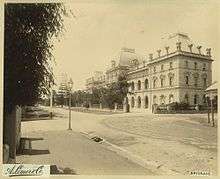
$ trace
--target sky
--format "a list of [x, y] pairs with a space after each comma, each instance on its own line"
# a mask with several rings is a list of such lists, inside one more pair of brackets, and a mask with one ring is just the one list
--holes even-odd
[[172, 33], [181, 32], [187, 33], [194, 43], [202, 46], [204, 51], [207, 47], [212, 49], [213, 67], [213, 80], [217, 80], [220, 76], [217, 72], [219, 64], [220, 53], [218, 40], [219, 36], [218, 18], [220, 17], [219, 4], [217, 1], [205, 1], [200, 0], [194, 1], [174, 1], [159, 0], [155, 1], [147, 0], [128, 1], [97, 0], [92, 1], [76, 1], [66, 4], [66, 7], [71, 10], [74, 16], [65, 19], [65, 31], [59, 41], [55, 45], [53, 53], [56, 61], [54, 68], [54, 73], [59, 85], [61, 73], [66, 73], [68, 77], [71, 77], [74, 83], [74, 90], [85, 88], [85, 80], [93, 75], [94, 70], [105, 71], [110, 64], [110, 62], [119, 52], [122, 47], [135, 48], [137, 53], [146, 56], [150, 53], [156, 53], [156, 50], [162, 46], [162, 38]]

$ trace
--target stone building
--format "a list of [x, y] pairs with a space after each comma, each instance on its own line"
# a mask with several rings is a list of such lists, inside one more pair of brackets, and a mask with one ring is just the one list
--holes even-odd
[[106, 72], [106, 83], [109, 84], [117, 81], [119, 76], [119, 75], [123, 74], [123, 75], [127, 74], [127, 71], [135, 65], [139, 64], [143, 61], [141, 57], [141, 56], [135, 53], [135, 49], [134, 49], [123, 47], [119, 53], [119, 55], [115, 58], [116, 59], [111, 61], [111, 66]]
[[86, 80], [86, 89], [87, 91], [91, 91], [91, 89], [95, 87], [97, 88], [102, 87], [117, 81], [120, 74], [127, 74], [128, 70], [137, 65], [143, 62], [142, 57], [139, 55], [135, 53], [135, 49], [134, 49], [123, 47], [120, 51], [118, 55], [113, 59], [115, 60], [111, 60], [111, 64], [110, 68], [107, 69], [106, 72], [95, 71], [93, 76], [87, 79]]
[[149, 58], [140, 64], [134, 65], [127, 73], [128, 78], [131, 85], [129, 91], [131, 92], [127, 94], [127, 100], [131, 111], [142, 110], [151, 112], [153, 104], [168, 104], [174, 102], [185, 102], [191, 105], [195, 105], [197, 104], [201, 105], [205, 103], [205, 90], [212, 82], [212, 66], [211, 49], [202, 50], [202, 46], [193, 44], [191, 40], [187, 35], [181, 33], [177, 33], [168, 37], [165, 45], [163, 49], [158, 49], [156, 54], [149, 54]]
[[93, 76], [87, 79], [86, 80], [86, 90], [88, 91], [92, 91], [93, 87], [94, 88], [104, 87], [105, 85], [105, 76], [103, 72], [101, 71], [95, 71]]

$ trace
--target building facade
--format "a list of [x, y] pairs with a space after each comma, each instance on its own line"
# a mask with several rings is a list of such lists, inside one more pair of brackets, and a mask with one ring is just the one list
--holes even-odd
[[135, 53], [135, 49], [127, 48], [123, 47], [120, 51], [118, 55], [113, 59], [115, 60], [111, 60], [111, 64], [110, 66], [105, 72], [95, 71], [93, 76], [87, 79], [86, 80], [86, 90], [88, 91], [92, 91], [92, 88], [95, 88], [104, 87], [112, 83], [117, 82], [119, 76], [122, 75], [126, 75], [129, 69], [138, 64], [142, 63], [143, 60], [142, 60], [141, 56], [140, 56]]
[[205, 102], [205, 90], [212, 82], [212, 66], [211, 49], [207, 48], [204, 53], [201, 46], [195, 46], [187, 35], [178, 33], [169, 37], [165, 46], [164, 49], [158, 49], [155, 57], [151, 54], [149, 54], [149, 58], [142, 63], [135, 66], [127, 72], [130, 85], [129, 93], [127, 95], [127, 100], [131, 111], [135, 111], [139, 110], [143, 111], [151, 111], [154, 104], [158, 105], [167, 104], [174, 102], [184, 102], [190, 105], [197, 105], [195, 104], [203, 105]]
[[87, 79], [86, 80], [86, 90], [88, 91], [92, 91], [93, 88], [97, 88], [104, 87], [106, 82], [104, 73], [101, 71], [95, 71], [93, 76]]

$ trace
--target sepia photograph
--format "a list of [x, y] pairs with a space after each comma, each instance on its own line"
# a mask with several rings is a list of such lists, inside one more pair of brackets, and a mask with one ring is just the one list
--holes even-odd
[[112, 175], [119, 176], [218, 176], [218, 80], [220, 76], [218, 70], [220, 55], [219, 30], [220, 2], [212, 0], [188, 0], [184, 1], [174, 0], [98, 0], [46, 1], [10, 1], [1, 3], [3, 45], [2, 76], [2, 138], [2, 175], [7, 176], [89, 176]]

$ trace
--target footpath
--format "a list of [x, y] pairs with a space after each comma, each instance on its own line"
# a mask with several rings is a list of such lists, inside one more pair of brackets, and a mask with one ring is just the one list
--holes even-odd
[[[152, 171], [145, 168], [120, 155], [113, 151], [106, 148], [105, 144], [100, 143], [92, 140], [83, 134], [79, 132], [72, 130], [66, 130], [66, 119], [58, 117], [53, 120], [45, 120], [31, 121], [23, 123], [22, 137], [25, 142], [24, 148], [21, 153], [17, 157], [17, 163], [34, 164], [47, 164], [51, 165], [51, 174], [66, 174], [89, 175], [155, 175]], [[59, 126], [56, 125], [57, 121]]]

